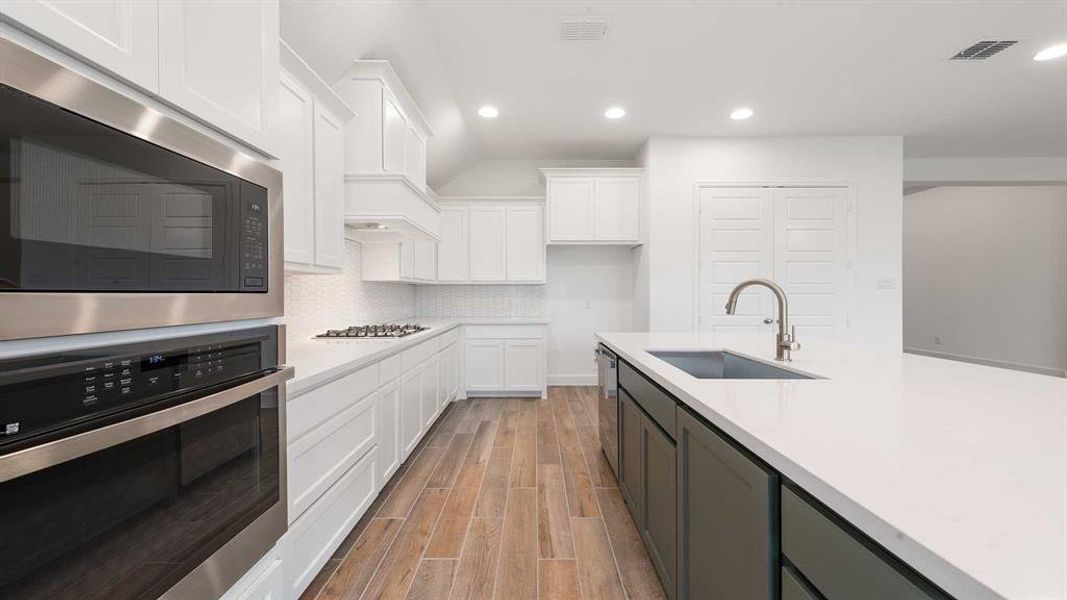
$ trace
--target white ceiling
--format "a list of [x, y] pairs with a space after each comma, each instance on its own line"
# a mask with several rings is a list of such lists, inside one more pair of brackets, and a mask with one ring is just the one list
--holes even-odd
[[[1067, 59], [1038, 64], [1030, 58], [1040, 47], [1067, 39], [1067, 1], [797, 0], [772, 2], [642, 1], [581, 2], [433, 0], [407, 2], [282, 0], [282, 36], [329, 82], [339, 77], [353, 58], [390, 59], [438, 133], [431, 145], [431, 182], [442, 182], [475, 159], [607, 159], [632, 157], [650, 135], [740, 136], [904, 134], [907, 156], [1067, 156]], [[601, 43], [559, 42], [560, 17], [585, 14], [606, 15], [610, 20], [607, 40]], [[1019, 39], [1021, 43], [986, 61], [947, 61], [955, 52], [981, 39]], [[756, 116], [744, 123], [729, 120], [730, 110], [743, 104], [755, 108]], [[603, 119], [603, 109], [618, 103], [629, 111], [619, 122]], [[483, 103], [498, 105], [502, 116], [489, 122], [476, 115]]]

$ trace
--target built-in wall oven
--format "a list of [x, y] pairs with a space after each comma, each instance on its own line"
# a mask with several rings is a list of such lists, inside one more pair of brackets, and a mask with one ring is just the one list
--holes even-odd
[[0, 340], [278, 316], [282, 313], [281, 174], [266, 164], [153, 109], [6, 39], [0, 43]]
[[293, 369], [282, 366], [284, 347], [279, 325], [178, 338], [106, 346], [1, 360], [0, 369], [0, 599], [97, 598], [111, 600], [164, 597], [205, 599], [218, 597], [272, 547], [286, 529], [284, 390]]

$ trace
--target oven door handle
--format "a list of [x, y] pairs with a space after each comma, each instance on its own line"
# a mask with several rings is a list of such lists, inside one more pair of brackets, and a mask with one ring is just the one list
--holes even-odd
[[285, 367], [277, 371], [237, 386], [155, 412], [21, 450], [0, 457], [0, 483], [55, 466], [194, 419], [238, 402], [277, 386], [282, 385], [294, 376], [294, 367]]

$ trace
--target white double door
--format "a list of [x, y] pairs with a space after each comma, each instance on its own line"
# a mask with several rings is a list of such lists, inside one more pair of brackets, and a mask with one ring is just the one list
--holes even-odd
[[725, 305], [730, 292], [738, 283], [751, 278], [771, 279], [783, 287], [788, 296], [790, 324], [796, 326], [798, 339], [846, 340], [848, 323], [848, 297], [849, 239], [848, 193], [846, 188], [736, 188], [702, 187], [699, 191], [699, 233], [698, 330], [713, 332], [772, 332], [776, 330], [777, 309], [774, 298], [765, 288], [752, 287], [741, 295], [735, 316], [725, 315]]

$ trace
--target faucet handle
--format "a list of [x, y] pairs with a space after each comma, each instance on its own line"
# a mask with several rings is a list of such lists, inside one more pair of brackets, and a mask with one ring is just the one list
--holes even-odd
[[800, 350], [801, 346], [799, 342], [796, 339], [796, 332], [795, 325], [790, 327], [790, 334], [788, 340], [788, 346], [790, 350], [795, 351]]

